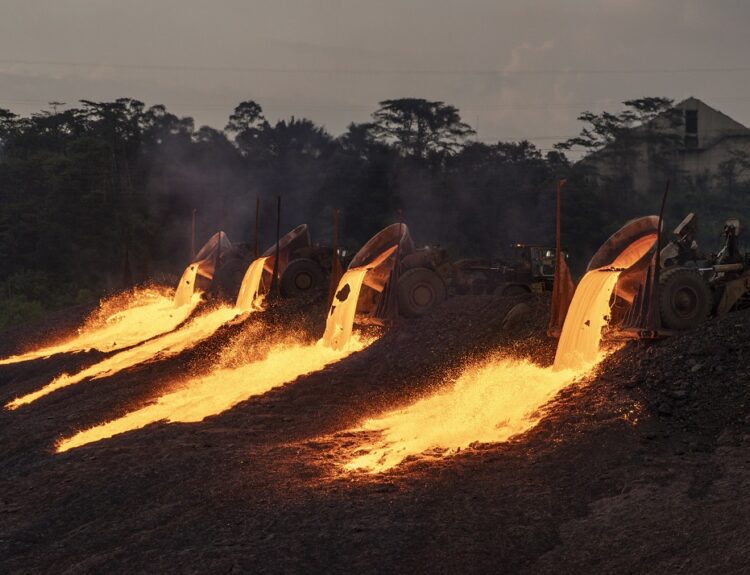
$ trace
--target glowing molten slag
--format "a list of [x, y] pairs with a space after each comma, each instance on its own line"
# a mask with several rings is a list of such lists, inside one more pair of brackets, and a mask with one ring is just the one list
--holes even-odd
[[[123, 295], [101, 302], [99, 312], [88, 319], [78, 331], [77, 335], [61, 343], [48, 346], [0, 360], [0, 365], [47, 357], [55, 354], [76, 352], [94, 349], [105, 352], [126, 348], [173, 330], [180, 324], [185, 321], [199, 301], [197, 293], [190, 301], [188, 305], [175, 309], [172, 299], [162, 291], [150, 288], [136, 290], [123, 301]], [[112, 302], [117, 302], [118, 310], [109, 310], [113, 307]]]
[[[145, 426], [156, 421], [179, 422], [198, 422], [209, 416], [218, 414], [253, 396], [262, 394], [308, 373], [319, 370], [370, 344], [351, 336], [352, 326], [360, 287], [368, 268], [347, 272], [340, 283], [330, 316], [336, 316], [335, 328], [328, 339], [324, 338], [311, 345], [282, 343], [272, 347], [264, 359], [236, 367], [218, 367], [207, 375], [187, 380], [176, 389], [160, 397], [152, 404], [117, 419], [78, 433], [60, 442], [56, 448], [60, 452]], [[258, 309], [261, 304], [260, 294], [264, 265], [267, 258], [259, 258], [254, 261], [246, 272], [233, 313]], [[178, 354], [185, 341], [177, 336], [182, 330], [165, 337], [174, 336], [169, 348]], [[219, 315], [214, 315], [215, 322], [224, 321]], [[209, 333], [213, 325], [202, 325]], [[193, 343], [196, 336], [193, 332], [188, 339]], [[113, 366], [99, 366], [107, 368], [110, 374]], [[335, 307], [343, 308], [337, 314]], [[116, 363], [123, 362], [110, 357]]]
[[157, 356], [163, 359], [176, 356], [183, 351], [194, 346], [212, 335], [220, 327], [244, 312], [261, 310], [262, 298], [260, 294], [263, 265], [267, 258], [259, 258], [250, 265], [244, 277], [235, 307], [221, 306], [194, 318], [179, 329], [120, 352], [88, 367], [74, 374], [62, 374], [41, 389], [16, 399], [6, 405], [7, 409], [14, 409], [34, 401], [58, 389], [78, 383], [88, 378], [95, 379], [111, 376], [121, 371], [150, 360]]
[[367, 273], [377, 267], [382, 265], [397, 252], [398, 246], [392, 246], [382, 252], [369, 263], [346, 271], [339, 282], [326, 321], [326, 327], [321, 343], [333, 349], [343, 349], [347, 346], [351, 336], [361, 288]]
[[557, 372], [524, 361], [520, 362], [498, 359], [487, 364], [472, 366], [464, 370], [451, 388], [419, 401], [407, 407], [367, 421], [361, 426], [361, 430], [381, 433], [376, 442], [363, 448], [366, 452], [344, 465], [347, 470], [362, 469], [374, 472], [384, 471], [394, 467], [407, 458], [430, 450], [455, 451], [476, 442], [501, 442], [532, 427], [540, 419], [539, 408], [550, 400], [579, 373], [572, 370]]
[[619, 271], [594, 270], [586, 274], [577, 288], [566, 318], [556, 352], [554, 370], [573, 369], [588, 369], [597, 359], [602, 330], [607, 324], [610, 311], [610, 297], [620, 275]]
[[326, 322], [326, 328], [322, 340], [323, 344], [333, 349], [343, 349], [348, 343], [352, 333], [353, 324], [359, 295], [364, 278], [368, 271], [368, 268], [355, 268], [345, 272], [338, 285]]
[[6, 408], [13, 409], [32, 402], [57, 390], [80, 382], [87, 378], [96, 379], [111, 376], [121, 371], [150, 360], [158, 355], [162, 360], [174, 356], [206, 339], [222, 325], [237, 316], [237, 310], [224, 306], [210, 311], [193, 319], [179, 329], [151, 340], [132, 348], [117, 353], [74, 374], [62, 374], [39, 390], [18, 398], [7, 404]]
[[262, 257], [254, 260], [248, 268], [243, 278], [235, 305], [235, 308], [242, 312], [248, 312], [254, 310], [260, 310], [262, 306], [262, 296], [260, 292], [262, 288], [262, 278], [265, 264], [269, 257]]
[[639, 260], [656, 244], [657, 238], [657, 234], [654, 233], [645, 235], [631, 243], [626, 249], [622, 251], [608, 267], [619, 269], [626, 269], [633, 265]]
[[60, 452], [142, 427], [157, 421], [178, 422], [198, 422], [209, 416], [218, 414], [255, 395], [259, 395], [293, 380], [302, 375], [319, 370], [363, 348], [368, 344], [353, 338], [346, 350], [334, 350], [321, 344], [279, 344], [271, 348], [265, 359], [246, 364], [236, 368], [220, 368], [204, 376], [190, 379], [182, 383], [175, 390], [160, 397], [152, 404], [130, 413], [120, 418], [78, 433], [59, 442], [56, 451]]
[[530, 429], [540, 420], [540, 409], [577, 377], [584, 375], [597, 363], [601, 333], [610, 309], [609, 302], [620, 271], [595, 270], [585, 275], [576, 291], [565, 321], [554, 367], [544, 368], [525, 361], [496, 360], [482, 366], [474, 365], [465, 370], [450, 388], [407, 407], [364, 422], [360, 430], [380, 433], [379, 439], [363, 448], [363, 453], [344, 466], [349, 470], [361, 469], [371, 472], [382, 472], [394, 467], [407, 458], [435, 448], [442, 453], [453, 453], [475, 442], [499, 442]]
[[178, 283], [173, 300], [174, 307], [178, 308], [188, 304], [192, 299], [195, 292], [195, 287], [199, 265], [196, 263], [192, 263], [186, 267]]

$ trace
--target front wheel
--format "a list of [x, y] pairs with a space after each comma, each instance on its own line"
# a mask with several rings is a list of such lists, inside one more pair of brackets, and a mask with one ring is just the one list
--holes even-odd
[[704, 322], [709, 315], [713, 305], [713, 295], [710, 287], [704, 279], [694, 270], [679, 267], [664, 270], [660, 277], [659, 306], [662, 322], [665, 327], [676, 330], [694, 329]]
[[325, 272], [319, 264], [312, 259], [300, 258], [291, 261], [287, 266], [282, 275], [280, 282], [280, 286], [282, 295], [289, 298], [300, 296], [321, 288], [325, 281]]
[[400, 314], [407, 317], [415, 317], [422, 316], [435, 305], [446, 299], [447, 291], [443, 279], [433, 270], [426, 268], [412, 268], [402, 273], [399, 280], [397, 294]]

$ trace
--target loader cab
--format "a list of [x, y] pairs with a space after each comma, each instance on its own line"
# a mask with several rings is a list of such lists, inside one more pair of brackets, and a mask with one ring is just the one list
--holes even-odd
[[[512, 249], [514, 254], [514, 267], [519, 271], [519, 281], [523, 275], [530, 281], [547, 281], [552, 282], [554, 278], [556, 259], [556, 249], [553, 247], [517, 243], [512, 245]], [[567, 261], [568, 253], [563, 249], [563, 256]]]
[[722, 234], [724, 241], [724, 246], [718, 254], [716, 259], [718, 264], [725, 264], [738, 263], [743, 261], [743, 256], [740, 252], [738, 238], [742, 231], [739, 218], [730, 218], [726, 220]]

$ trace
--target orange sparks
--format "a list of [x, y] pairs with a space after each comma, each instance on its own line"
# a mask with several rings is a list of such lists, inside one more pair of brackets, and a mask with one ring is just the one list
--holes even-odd
[[112, 305], [106, 300], [101, 303], [99, 313], [93, 314], [78, 331], [77, 335], [60, 343], [47, 346], [0, 360], [0, 365], [14, 363], [47, 357], [60, 353], [70, 353], [94, 349], [105, 352], [121, 349], [141, 343], [161, 334], [171, 331], [186, 320], [200, 300], [199, 294], [195, 294], [187, 305], [175, 309], [171, 298], [161, 290], [148, 288], [135, 290], [123, 305], [120, 301], [122, 296], [111, 298], [125, 307], [118, 310], [109, 312]]
[[[293, 380], [302, 375], [322, 369], [371, 344], [351, 335], [359, 288], [368, 269], [360, 268], [354, 279], [343, 277], [338, 287], [337, 295], [346, 290], [347, 296], [342, 295], [333, 303], [329, 316], [334, 316], [335, 306], [346, 307], [346, 311], [336, 315], [336, 330], [333, 338], [326, 340], [325, 336], [315, 344], [293, 344], [283, 343], [272, 346], [265, 359], [230, 368], [219, 366], [207, 375], [186, 381], [175, 390], [160, 397], [154, 403], [115, 420], [78, 433], [60, 442], [56, 448], [60, 452], [145, 426], [156, 421], [179, 422], [198, 422], [209, 416], [218, 414], [253, 396], [259, 395]], [[237, 308], [242, 307], [244, 298], [254, 297], [257, 303], [259, 285], [265, 257], [254, 261], [246, 274], [237, 303]]]
[[583, 375], [585, 371], [566, 370], [557, 372], [534, 365], [526, 361], [514, 361], [497, 359], [481, 366], [472, 366], [466, 369], [450, 388], [419, 401], [407, 407], [364, 422], [359, 430], [380, 432], [380, 436], [374, 443], [363, 448], [364, 453], [345, 465], [345, 469], [383, 472], [395, 467], [408, 457], [418, 455], [430, 450], [455, 452], [477, 442], [502, 442], [534, 426], [541, 417], [539, 408], [551, 400], [559, 390], [571, 383], [576, 376]]
[[238, 316], [237, 310], [223, 306], [196, 317], [179, 329], [148, 341], [140, 345], [121, 351], [74, 374], [62, 374], [40, 389], [16, 399], [6, 405], [7, 409], [15, 409], [23, 405], [28, 404], [59, 389], [78, 383], [88, 378], [97, 379], [111, 376], [121, 371], [150, 360], [157, 356], [163, 359], [175, 356], [185, 350], [194, 346], [214, 333], [220, 326]]
[[8, 403], [5, 408], [14, 409], [32, 402], [54, 391], [80, 382], [87, 378], [96, 379], [111, 376], [121, 371], [150, 360], [157, 356], [163, 359], [172, 357], [208, 338], [224, 324], [232, 320], [242, 313], [260, 310], [262, 305], [262, 298], [260, 294], [263, 265], [267, 258], [258, 258], [250, 265], [242, 283], [236, 305], [232, 308], [221, 306], [193, 319], [179, 329], [120, 352], [82, 370], [74, 374], [62, 374], [41, 389], [18, 398]]
[[379, 439], [363, 448], [364, 452], [345, 465], [345, 469], [381, 472], [391, 469], [408, 457], [418, 455], [430, 450], [438, 450], [443, 454], [455, 453], [475, 442], [502, 442], [535, 426], [541, 417], [540, 411], [560, 390], [591, 371], [598, 361], [602, 327], [606, 324], [612, 291], [620, 271], [595, 270], [585, 275], [576, 291], [565, 322], [554, 367], [544, 368], [525, 361], [495, 360], [480, 366], [474, 365], [465, 370], [450, 388], [419, 401], [407, 407], [364, 422], [360, 431], [380, 432]]
[[216, 369], [207, 375], [190, 379], [180, 384], [175, 390], [160, 397], [153, 403], [117, 419], [78, 433], [59, 442], [56, 450], [60, 452], [139, 428], [158, 421], [175, 422], [198, 422], [207, 417], [218, 414], [251, 397], [259, 395], [293, 380], [302, 375], [322, 369], [327, 365], [339, 361], [351, 353], [362, 349], [370, 343], [353, 338], [348, 347], [342, 350], [334, 350], [321, 344], [278, 344], [272, 348], [264, 359], [233, 368]]

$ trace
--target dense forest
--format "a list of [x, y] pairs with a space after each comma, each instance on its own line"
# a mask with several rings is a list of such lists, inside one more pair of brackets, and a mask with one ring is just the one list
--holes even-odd
[[[261, 236], [263, 246], [272, 244], [276, 197], [282, 196], [282, 227], [286, 229], [308, 222], [315, 242], [330, 243], [334, 209], [341, 209], [341, 243], [352, 250], [401, 214], [418, 244], [439, 243], [454, 256], [500, 257], [512, 241], [543, 243], [554, 241], [554, 190], [557, 179], [566, 178], [563, 214], [564, 240], [579, 270], [600, 240], [631, 216], [655, 212], [659, 196], [632, 201], [632, 176], [625, 169], [615, 177], [593, 178], [588, 162], [569, 163], [564, 151], [576, 146], [594, 154], [613, 154], [626, 165], [638, 138], [661, 138], [654, 147], [664, 165], [664, 178], [680, 178], [670, 167], [670, 140], [631, 129], [671, 110], [671, 101], [654, 97], [628, 102], [622, 114], [582, 114], [582, 135], [545, 154], [528, 141], [480, 143], [455, 107], [442, 102], [406, 98], [381, 102], [367, 123], [351, 124], [344, 134], [335, 137], [309, 119], [293, 117], [269, 123], [258, 103], [249, 100], [238, 104], [223, 130], [195, 126], [193, 120], [132, 99], [103, 102], [82, 101], [76, 107], [43, 111], [24, 118], [0, 108], [0, 245], [0, 328], [39, 315], [45, 310], [88, 301], [115, 290], [179, 273], [189, 259], [191, 216], [195, 209], [199, 244], [220, 228], [235, 242], [250, 241], [254, 234], [256, 196], [261, 199]], [[732, 177], [722, 181], [688, 183], [674, 212], [701, 201], [700, 187], [715, 187], [714, 199], [735, 196], [739, 185]], [[716, 207], [696, 205], [696, 210]]]

